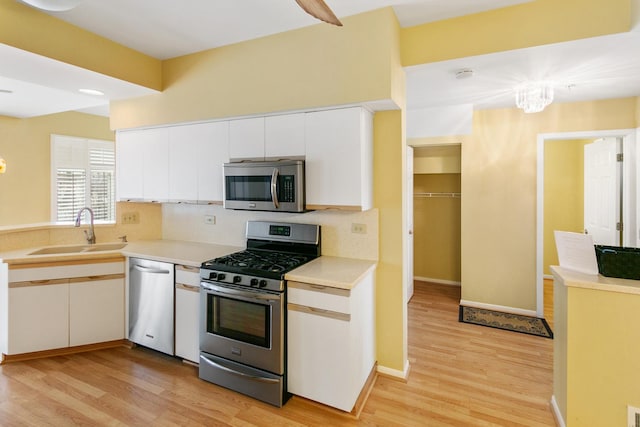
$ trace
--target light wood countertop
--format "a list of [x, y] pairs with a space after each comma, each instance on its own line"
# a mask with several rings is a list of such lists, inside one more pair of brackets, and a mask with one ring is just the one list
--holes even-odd
[[204, 261], [244, 249], [239, 247], [183, 241], [161, 240], [151, 240], [143, 241], [128, 242], [125, 247], [121, 249], [95, 252], [78, 252], [55, 254], [29, 255], [41, 247], [21, 249], [0, 253], [0, 259], [10, 265], [33, 264], [37, 263], [112, 258], [117, 255], [142, 258], [195, 267], [199, 267]]
[[576, 287], [596, 290], [634, 294], [640, 295], [640, 281], [607, 277], [600, 275], [592, 275], [579, 272], [556, 266], [551, 266], [551, 270], [555, 278], [560, 279], [561, 283], [569, 287]]
[[285, 275], [286, 280], [350, 290], [368, 273], [377, 267], [375, 261], [326, 256], [322, 256], [291, 271]]

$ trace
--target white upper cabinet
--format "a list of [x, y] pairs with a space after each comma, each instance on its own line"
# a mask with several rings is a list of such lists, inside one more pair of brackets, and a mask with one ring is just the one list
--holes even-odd
[[320, 209], [330, 207], [352, 210], [369, 210], [372, 206], [373, 152], [372, 134], [372, 114], [361, 107], [349, 108], [306, 113], [305, 135], [306, 169], [306, 203], [308, 209]]
[[157, 128], [152, 129], [118, 132], [116, 142], [117, 176], [118, 200], [141, 200], [162, 202], [168, 200], [169, 194], [168, 190], [169, 178], [167, 172], [169, 165], [168, 140], [168, 128]]
[[172, 201], [209, 203], [222, 201], [222, 164], [228, 160], [228, 122], [213, 122], [169, 127], [169, 200]]
[[266, 159], [289, 159], [293, 157], [303, 158], [305, 154], [305, 113], [300, 113], [265, 117], [265, 145], [264, 150]]
[[305, 113], [300, 113], [234, 120], [230, 121], [229, 128], [229, 157], [233, 160], [266, 160], [289, 159], [293, 157], [302, 158], [305, 154]]
[[200, 146], [198, 158], [198, 200], [201, 202], [217, 202], [222, 203], [223, 199], [223, 164], [229, 161], [229, 122], [225, 121], [205, 124], [204, 136], [200, 140]]
[[127, 132], [118, 132], [116, 140], [116, 152], [117, 184], [116, 191], [118, 200], [143, 200], [143, 171], [140, 162], [140, 160], [143, 155], [143, 145], [140, 141], [139, 135], [143, 131], [129, 131]]
[[373, 147], [372, 113], [360, 107], [340, 109], [164, 127], [140, 130], [118, 131], [116, 144], [118, 200], [221, 203], [223, 196], [223, 164], [230, 161], [243, 160], [269, 160], [305, 158], [306, 192], [306, 208], [310, 210], [330, 208], [349, 210], [367, 210], [372, 207]]
[[229, 121], [229, 158], [233, 160], [247, 159], [256, 160], [263, 160], [265, 155], [264, 149], [265, 127], [265, 117], [254, 118], [233, 120]]

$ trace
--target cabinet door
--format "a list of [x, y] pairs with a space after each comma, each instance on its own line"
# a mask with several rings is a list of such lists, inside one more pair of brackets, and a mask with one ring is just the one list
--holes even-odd
[[295, 157], [301, 157], [305, 155], [305, 113], [265, 117], [265, 158], [270, 159], [283, 159]]
[[175, 326], [175, 355], [198, 364], [199, 358], [199, 289], [198, 287], [176, 283], [176, 305], [175, 309], [176, 313]]
[[182, 126], [174, 126], [169, 128], [169, 165], [168, 169], [169, 177], [169, 182], [168, 197], [170, 201], [177, 201], [196, 202], [198, 195], [198, 172], [197, 168], [199, 155], [198, 151], [201, 138], [205, 137], [202, 133], [202, 125], [186, 125]]
[[218, 202], [221, 204], [223, 200], [223, 164], [229, 161], [229, 121], [204, 124], [199, 130], [200, 134], [198, 148], [198, 194], [197, 198], [199, 202]]
[[116, 144], [118, 195], [118, 200], [134, 200], [163, 201], [168, 200], [168, 184], [169, 180], [168, 169], [168, 128], [159, 128], [157, 129], [150, 129], [118, 132]]
[[264, 139], [265, 133], [264, 125], [265, 121], [264, 117], [234, 120], [229, 122], [229, 155], [232, 160], [244, 159], [263, 160], [265, 155], [264, 148]]
[[168, 128], [159, 128], [142, 131], [141, 138], [143, 149], [142, 157], [137, 160], [142, 163], [143, 171], [143, 192], [145, 200], [158, 202], [167, 201], [169, 197], [169, 165]]
[[350, 324], [348, 320], [336, 318], [322, 314], [288, 309], [288, 391], [293, 394], [301, 396], [348, 412], [352, 410], [358, 395], [358, 391], [354, 392], [349, 379], [351, 375], [350, 350], [351, 345]]
[[116, 188], [118, 200], [124, 201], [129, 200], [143, 200], [143, 171], [141, 163], [141, 159], [143, 155], [143, 145], [139, 136], [141, 131], [118, 131], [116, 139], [116, 150], [117, 184]]
[[305, 126], [306, 176], [306, 202], [309, 209], [320, 208], [328, 206], [354, 210], [365, 210], [371, 208], [372, 151], [370, 124], [366, 117], [366, 113], [360, 107], [307, 113]]
[[69, 286], [66, 280], [61, 281], [52, 280], [50, 285], [40, 285], [36, 283], [21, 282], [9, 284], [8, 325], [7, 350], [9, 354], [18, 354], [69, 347]]
[[72, 278], [69, 287], [69, 346], [76, 346], [125, 339], [125, 311], [124, 278], [115, 278], [111, 279], [107, 278], [88, 279], [81, 281]]

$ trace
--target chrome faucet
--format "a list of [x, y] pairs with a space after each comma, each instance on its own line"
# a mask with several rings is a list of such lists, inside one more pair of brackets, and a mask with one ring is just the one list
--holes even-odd
[[86, 239], [89, 244], [95, 244], [96, 240], [94, 230], [94, 214], [91, 208], [87, 207], [83, 207], [85, 208], [80, 209], [77, 216], [75, 223], [75, 227], [79, 227], [81, 223], [82, 214], [84, 210], [88, 210], [90, 214], [90, 227], [88, 231], [84, 229], [84, 232]]

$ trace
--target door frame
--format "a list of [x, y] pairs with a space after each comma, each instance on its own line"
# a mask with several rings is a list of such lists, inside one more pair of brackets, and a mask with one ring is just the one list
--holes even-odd
[[[618, 130], [565, 132], [559, 133], [548, 133], [538, 134], [537, 139], [537, 149], [536, 222], [536, 294], [537, 298], [536, 307], [536, 313], [538, 317], [544, 317], [544, 275], [543, 271], [544, 251], [543, 241], [544, 229], [544, 149], [546, 141], [555, 141], [611, 137], [618, 137], [623, 139], [623, 147], [628, 146], [635, 146], [637, 129], [616, 129]], [[629, 171], [629, 164], [632, 160], [635, 165], [639, 164], [639, 160], [635, 154], [639, 151], [634, 149], [632, 158], [623, 164], [623, 181], [627, 182], [627, 178]], [[638, 194], [634, 192], [633, 197], [640, 202], [638, 198]], [[624, 148], [626, 156], [628, 150]]]

